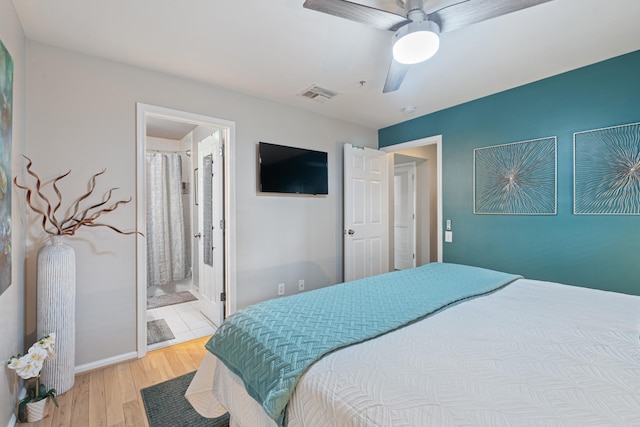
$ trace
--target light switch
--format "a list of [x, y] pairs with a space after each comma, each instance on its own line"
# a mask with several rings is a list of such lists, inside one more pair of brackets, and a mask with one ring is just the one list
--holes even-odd
[[452, 231], [445, 231], [445, 242], [451, 243], [453, 240], [453, 236]]
[[446, 220], [446, 230], [449, 231], [451, 230], [451, 220], [447, 219], [449, 220]]

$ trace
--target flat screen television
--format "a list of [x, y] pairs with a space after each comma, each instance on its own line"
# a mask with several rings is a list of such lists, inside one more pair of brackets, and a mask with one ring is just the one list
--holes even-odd
[[323, 152], [262, 142], [258, 146], [259, 158], [259, 188], [261, 192], [324, 195], [328, 195], [328, 182], [327, 153]]

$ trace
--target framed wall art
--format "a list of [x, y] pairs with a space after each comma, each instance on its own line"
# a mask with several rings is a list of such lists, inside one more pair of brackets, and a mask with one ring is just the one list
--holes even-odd
[[0, 40], [0, 295], [11, 285], [11, 255], [12, 251], [11, 242], [11, 161], [12, 127], [13, 85], [13, 72], [14, 66], [12, 57], [4, 45]]
[[640, 123], [623, 125], [574, 133], [574, 215], [640, 215]]
[[473, 204], [474, 214], [529, 215], [555, 215], [557, 211], [557, 137], [549, 137], [474, 149], [473, 179]]

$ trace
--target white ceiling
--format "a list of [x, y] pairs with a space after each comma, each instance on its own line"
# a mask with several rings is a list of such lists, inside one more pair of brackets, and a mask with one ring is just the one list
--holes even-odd
[[179, 141], [183, 139], [188, 134], [194, 130], [198, 125], [191, 123], [168, 119], [157, 116], [151, 116], [146, 117], [146, 136], [168, 139]]
[[[12, 0], [28, 39], [108, 59], [196, 80], [371, 127], [376, 129], [589, 64], [640, 49], [640, 0], [556, 0], [442, 35], [440, 51], [430, 61], [412, 66], [399, 91], [381, 94], [390, 58], [391, 33], [303, 8], [303, 0], [182, 0]], [[323, 104], [296, 95], [314, 84], [335, 91], [339, 95]], [[394, 0], [357, 0], [372, 6], [394, 7]], [[416, 107], [412, 115], [401, 112], [406, 105]]]

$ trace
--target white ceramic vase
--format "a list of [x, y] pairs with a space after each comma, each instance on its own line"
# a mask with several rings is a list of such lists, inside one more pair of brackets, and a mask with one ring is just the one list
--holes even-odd
[[37, 334], [39, 338], [52, 332], [56, 333], [55, 351], [58, 356], [54, 359], [49, 359], [45, 362], [41, 375], [41, 383], [45, 385], [47, 390], [53, 388], [59, 396], [69, 390], [74, 385], [75, 355], [75, 315], [76, 281], [75, 254], [72, 248], [64, 244], [64, 236], [52, 235], [49, 243], [41, 248], [38, 253], [37, 264]]

